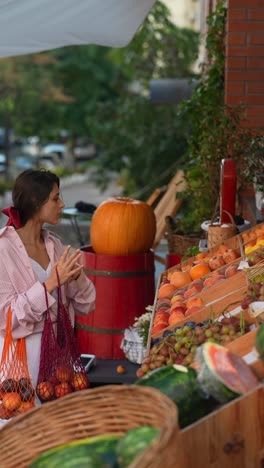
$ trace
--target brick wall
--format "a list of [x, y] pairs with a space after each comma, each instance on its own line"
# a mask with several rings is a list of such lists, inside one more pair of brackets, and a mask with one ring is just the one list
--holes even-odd
[[264, 125], [264, 0], [228, 0], [227, 35], [226, 64], [226, 82], [225, 99], [227, 105], [234, 105], [245, 104], [246, 116], [245, 126], [258, 129]]

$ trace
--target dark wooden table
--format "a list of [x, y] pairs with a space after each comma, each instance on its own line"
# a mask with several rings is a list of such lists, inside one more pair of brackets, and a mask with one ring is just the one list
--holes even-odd
[[[103, 385], [118, 384], [133, 384], [137, 380], [136, 371], [141, 366], [134, 364], [127, 360], [96, 359], [96, 365], [91, 368], [88, 372], [88, 377], [92, 387]], [[126, 372], [122, 374], [117, 372], [117, 368], [120, 364], [125, 368]]]

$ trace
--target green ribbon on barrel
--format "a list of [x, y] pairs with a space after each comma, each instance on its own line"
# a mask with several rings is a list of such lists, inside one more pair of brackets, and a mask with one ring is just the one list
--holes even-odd
[[79, 323], [80, 322], [76, 322], [75, 327], [77, 329], [83, 330], [89, 332], [101, 334], [108, 334], [112, 335], [116, 334], [120, 334], [124, 333], [124, 329], [114, 328], [112, 329], [95, 327]]
[[150, 271], [145, 270], [137, 271], [106, 271], [102, 270], [84, 269], [85, 274], [88, 275], [96, 276], [113, 277], [129, 277], [140, 276], [144, 276], [152, 274], [155, 270], [148, 270]]

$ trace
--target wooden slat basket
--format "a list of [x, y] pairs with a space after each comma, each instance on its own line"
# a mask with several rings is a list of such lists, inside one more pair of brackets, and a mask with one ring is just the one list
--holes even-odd
[[177, 455], [176, 442], [179, 434], [178, 417], [176, 405], [171, 400], [156, 389], [125, 385], [110, 385], [73, 393], [61, 399], [48, 403], [15, 418], [0, 430], [0, 441], [1, 451], [0, 464], [1, 468], [27, 468], [33, 460], [44, 451], [56, 446], [85, 438], [107, 434], [123, 434], [133, 428], [143, 425], [150, 425], [160, 429], [160, 433], [153, 443], [138, 456], [130, 466], [130, 468], [159, 468], [163, 466], [167, 468], [174, 468]]
[[168, 250], [170, 254], [176, 254], [180, 256], [184, 255], [187, 249], [192, 248], [190, 247], [198, 246], [201, 236], [193, 235], [181, 235], [174, 232], [175, 228], [175, 225], [172, 217], [166, 215], [165, 219], [166, 225], [166, 236], [168, 243]]

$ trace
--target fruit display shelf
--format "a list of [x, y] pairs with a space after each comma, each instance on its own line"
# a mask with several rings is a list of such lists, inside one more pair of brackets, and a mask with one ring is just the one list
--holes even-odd
[[180, 431], [180, 437], [177, 443], [177, 457], [175, 460], [175, 468], [206, 468], [255, 468], [264, 466], [264, 441], [262, 428], [264, 427], [264, 385], [259, 385], [256, 389], [240, 397], [229, 403], [193, 424]]
[[[151, 337], [160, 336], [165, 329], [173, 329], [176, 325], [180, 326], [189, 320], [200, 321], [211, 316], [211, 310], [216, 317], [224, 309], [231, 310], [229, 306], [242, 301], [247, 292], [248, 286], [246, 271], [248, 267], [248, 257], [244, 256], [234, 260], [234, 261], [206, 274], [205, 276], [187, 283], [180, 287], [176, 287], [174, 281], [175, 275], [178, 275], [177, 281], [184, 273], [169, 269], [161, 274], [158, 283], [154, 301], [150, 332]], [[250, 255], [251, 263], [262, 261], [264, 253], [264, 245], [254, 252]]]
[[[252, 252], [259, 247], [263, 246], [264, 242], [264, 223], [260, 223], [247, 230], [221, 242], [220, 246], [224, 246], [230, 250], [234, 250], [238, 255], [240, 257]], [[219, 250], [219, 246], [215, 246], [215, 247], [193, 257], [190, 257], [181, 263], [177, 265], [170, 268], [169, 271], [172, 271], [185, 269], [194, 262], [198, 260], [203, 258], [212, 257], [218, 254]]]

